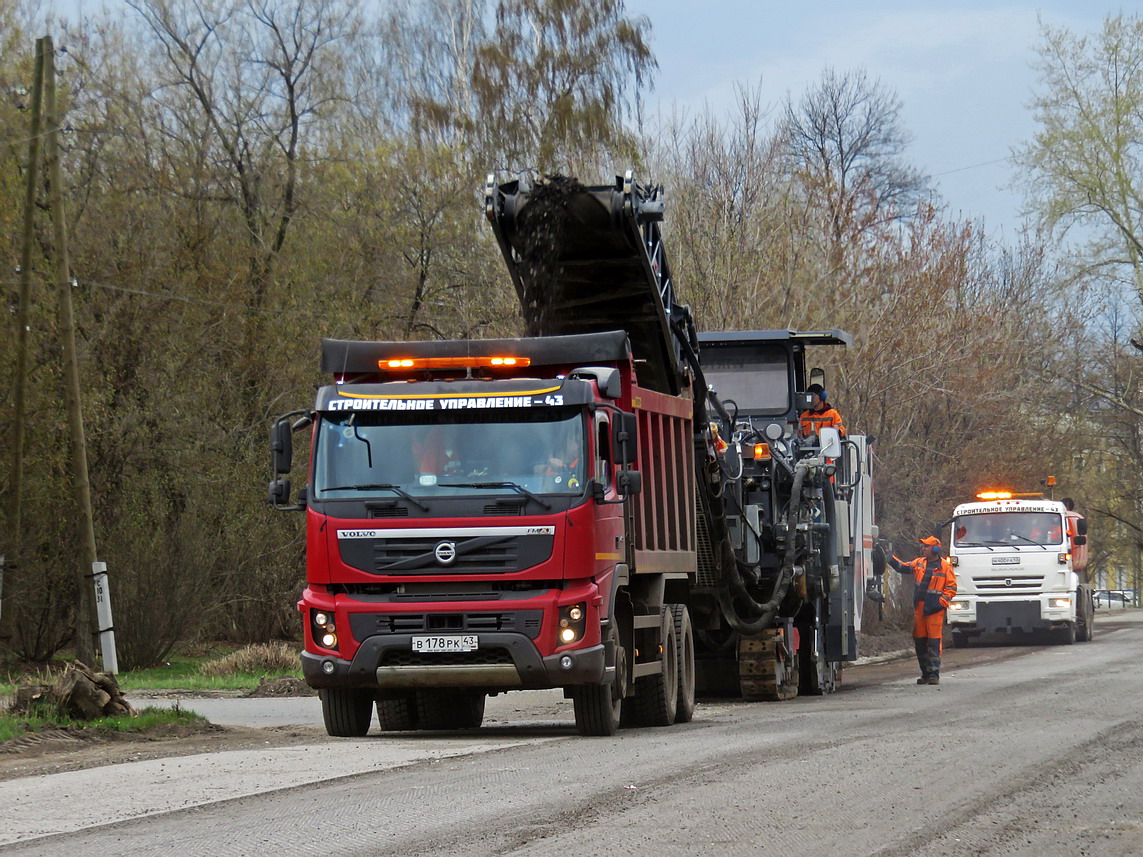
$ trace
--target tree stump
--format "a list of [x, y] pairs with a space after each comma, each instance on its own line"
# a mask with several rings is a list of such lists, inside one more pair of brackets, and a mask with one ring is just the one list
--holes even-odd
[[132, 715], [136, 713], [121, 692], [114, 676], [103, 672], [97, 673], [77, 660], [67, 667], [57, 680], [50, 693], [50, 697], [56, 704], [60, 713], [77, 720], [93, 720], [103, 717], [119, 715]]

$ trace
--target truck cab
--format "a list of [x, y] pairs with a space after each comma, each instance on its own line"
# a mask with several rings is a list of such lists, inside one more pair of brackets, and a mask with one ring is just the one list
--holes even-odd
[[956, 506], [949, 536], [950, 558], [957, 570], [958, 592], [947, 613], [955, 647], [967, 645], [974, 636], [1049, 632], [1061, 643], [1090, 640], [1094, 612], [1090, 586], [1081, 575], [1075, 551], [1081, 550], [1086, 557], [1086, 537], [1079, 533], [1081, 517], [1069, 511], [1063, 502], [1044, 499], [1021, 499], [1003, 491], [980, 494], [981, 500]]

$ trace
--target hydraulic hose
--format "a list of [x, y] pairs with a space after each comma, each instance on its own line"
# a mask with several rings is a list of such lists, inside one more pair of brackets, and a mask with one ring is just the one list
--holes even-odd
[[[773, 594], [766, 603], [756, 602], [747, 589], [743, 580], [741, 567], [745, 565], [737, 560], [728, 541], [724, 539], [722, 545], [723, 564], [727, 573], [722, 576], [716, 589], [716, 595], [721, 609], [727, 621], [736, 632], [748, 636], [758, 634], [770, 627], [774, 617], [792, 582], [796, 549], [796, 521], [789, 520], [785, 553]], [[801, 504], [803, 483], [812, 465], [804, 461], [796, 465], [788, 513], [793, 517]], [[744, 601], [755, 616], [749, 619], [739, 615], [736, 604], [739, 600]]]

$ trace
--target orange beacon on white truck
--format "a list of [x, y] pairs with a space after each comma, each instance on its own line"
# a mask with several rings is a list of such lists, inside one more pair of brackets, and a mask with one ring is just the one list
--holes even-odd
[[1002, 490], [977, 494], [978, 501], [957, 505], [951, 522], [950, 559], [957, 569], [958, 593], [947, 613], [954, 647], [968, 646], [970, 639], [981, 635], [1050, 633], [1057, 642], [1068, 644], [1091, 640], [1094, 615], [1093, 587], [1087, 580], [1087, 526], [1084, 517], [1070, 508], [1071, 502], [1022, 497]]

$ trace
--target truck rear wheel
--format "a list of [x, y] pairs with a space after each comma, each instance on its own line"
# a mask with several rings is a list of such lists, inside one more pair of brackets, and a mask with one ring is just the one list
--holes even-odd
[[656, 674], [638, 678], [635, 683], [635, 694], [628, 702], [632, 725], [653, 726], [668, 726], [674, 723], [677, 712], [678, 690], [676, 642], [673, 614], [669, 607], [664, 607], [661, 614], [660, 637], [661, 644], [660, 659], [660, 671]]
[[682, 604], [671, 604], [670, 608], [673, 619], [677, 658], [676, 670], [678, 689], [674, 722], [683, 723], [692, 721], [695, 708], [696, 684], [694, 632], [687, 607]]
[[478, 728], [482, 722], [485, 708], [486, 694], [479, 692], [438, 689], [417, 690], [415, 694], [417, 720], [421, 728], [433, 730], [470, 729]]
[[622, 706], [627, 684], [627, 665], [626, 652], [621, 643], [613, 621], [607, 638], [615, 644], [609, 647], [614, 651], [614, 678], [612, 683], [572, 686], [571, 691], [577, 731], [583, 736], [612, 736], [619, 730]]
[[324, 722], [328, 735], [338, 737], [361, 737], [367, 734], [371, 722], [374, 693], [368, 689], [356, 688], [322, 688], [319, 694], [321, 702]]

